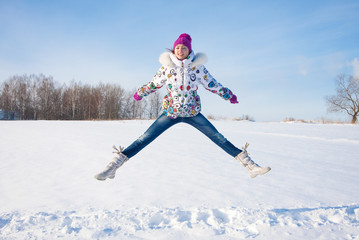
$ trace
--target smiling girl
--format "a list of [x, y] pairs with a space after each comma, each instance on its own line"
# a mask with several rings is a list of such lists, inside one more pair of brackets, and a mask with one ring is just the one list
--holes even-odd
[[183, 33], [174, 43], [172, 51], [164, 53], [160, 56], [159, 60], [162, 65], [152, 80], [147, 84], [139, 88], [134, 95], [134, 100], [139, 101], [144, 97], [154, 92], [165, 85], [168, 93], [163, 100], [162, 113], [152, 125], [148, 128], [146, 132], [130, 145], [126, 149], [114, 147], [116, 155], [110, 163], [106, 166], [105, 170], [94, 177], [99, 180], [113, 179], [117, 169], [134, 156], [166, 130], [179, 122], [189, 124], [204, 134], [227, 153], [236, 159], [248, 170], [252, 179], [258, 175], [262, 175], [270, 171], [270, 167], [261, 167], [250, 159], [247, 152], [248, 142], [243, 149], [239, 149], [230, 142], [200, 113], [201, 109], [200, 97], [197, 93], [198, 87], [201, 86], [214, 93], [233, 104], [238, 104], [237, 97], [229, 89], [224, 87], [212, 77], [203, 64], [207, 61], [205, 55], [200, 53], [195, 54], [192, 50], [190, 35]]

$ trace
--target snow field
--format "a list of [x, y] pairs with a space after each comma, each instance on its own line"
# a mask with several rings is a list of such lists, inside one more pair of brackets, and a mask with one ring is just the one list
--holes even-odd
[[254, 160], [261, 165], [273, 167], [267, 175], [251, 179], [246, 171], [236, 160], [229, 156], [193, 128], [184, 124], [175, 125], [119, 169], [114, 180], [97, 181], [92, 177], [104, 168], [112, 158], [112, 144], [127, 146], [144, 132], [153, 121], [90, 121], [84, 122], [62, 121], [24, 121], [0, 122], [0, 239], [233, 239], [359, 239], [359, 169], [358, 164], [359, 125], [333, 125], [212, 121], [221, 133], [237, 146], [242, 148], [247, 140], [250, 144], [248, 150]]

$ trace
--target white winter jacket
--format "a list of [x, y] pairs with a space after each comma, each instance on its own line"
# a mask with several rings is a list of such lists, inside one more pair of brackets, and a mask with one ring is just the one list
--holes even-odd
[[217, 94], [226, 100], [232, 99], [233, 94], [229, 89], [224, 87], [214, 79], [203, 65], [207, 60], [206, 55], [199, 53], [195, 55], [192, 51], [188, 58], [183, 60], [178, 60], [174, 54], [170, 52], [166, 52], [160, 55], [159, 61], [162, 65], [156, 74], [150, 82], [138, 89], [137, 94], [141, 97], [146, 96], [160, 88], [165, 84], [168, 92], [168, 94], [164, 96], [162, 110], [164, 114], [171, 118], [196, 116], [201, 110], [200, 96], [196, 93], [200, 84], [206, 89]]

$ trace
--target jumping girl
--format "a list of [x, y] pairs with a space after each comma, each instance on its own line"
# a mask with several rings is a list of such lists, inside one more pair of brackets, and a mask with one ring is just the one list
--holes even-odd
[[99, 180], [113, 179], [117, 169], [134, 156], [166, 130], [176, 124], [183, 122], [191, 125], [203, 133], [222, 149], [241, 163], [248, 171], [252, 178], [266, 173], [272, 169], [269, 167], [261, 167], [250, 159], [247, 152], [248, 142], [242, 150], [237, 148], [222, 135], [218, 131], [200, 112], [201, 108], [200, 98], [197, 91], [199, 85], [223, 98], [233, 104], [238, 104], [237, 97], [229, 89], [224, 87], [212, 77], [203, 64], [207, 61], [205, 55], [198, 53], [196, 54], [192, 51], [190, 35], [183, 33], [174, 43], [172, 51], [164, 53], [160, 56], [159, 60], [162, 65], [157, 73], [149, 83], [139, 88], [134, 95], [134, 99], [138, 101], [165, 85], [168, 93], [163, 100], [162, 113], [153, 124], [149, 127], [145, 133], [125, 149], [121, 147], [118, 149], [114, 147], [116, 155], [110, 163], [106, 166], [105, 170], [94, 177]]

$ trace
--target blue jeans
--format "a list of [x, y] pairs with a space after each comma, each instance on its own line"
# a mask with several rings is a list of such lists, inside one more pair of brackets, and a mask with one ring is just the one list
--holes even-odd
[[130, 158], [134, 156], [149, 144], [161, 134], [166, 130], [176, 124], [181, 122], [186, 123], [191, 125], [207, 136], [209, 138], [226, 152], [233, 157], [237, 156], [242, 151], [236, 147], [231, 143], [221, 134], [218, 131], [200, 112], [199, 114], [193, 117], [179, 117], [175, 119], [172, 119], [163, 114], [159, 116], [155, 122], [148, 128], [146, 132], [135, 141], [123, 151], [123, 154]]

